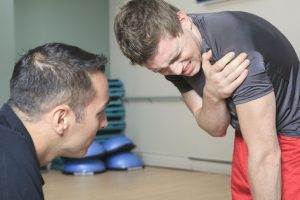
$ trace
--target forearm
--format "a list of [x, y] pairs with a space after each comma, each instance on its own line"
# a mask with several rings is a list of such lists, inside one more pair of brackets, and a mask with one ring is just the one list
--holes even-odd
[[197, 110], [198, 111], [194, 114], [197, 122], [200, 127], [208, 133], [213, 136], [224, 136], [229, 125], [230, 121], [230, 116], [226, 103], [227, 102], [223, 99], [218, 99], [212, 96], [204, 89], [203, 99], [203, 103], [201, 109]]
[[276, 126], [276, 104], [274, 91], [262, 97], [249, 102], [237, 105], [236, 108], [239, 119], [240, 128], [248, 148], [248, 175], [251, 186], [252, 195], [254, 200], [277, 200], [281, 199], [281, 152], [278, 140]]
[[202, 54], [202, 67], [205, 77], [205, 84], [203, 94], [203, 98], [201, 98], [194, 92], [188, 92], [183, 95], [185, 102], [194, 115], [199, 126], [208, 133], [213, 136], [224, 136], [229, 125], [230, 121], [230, 117], [226, 102], [226, 98], [230, 97], [237, 88], [245, 79], [247, 75], [247, 71], [246, 69], [249, 64], [246, 53], [241, 53], [235, 59], [233, 52], [227, 54], [211, 66], [210, 59], [212, 56], [212, 51]]
[[261, 158], [249, 155], [248, 166], [248, 173], [251, 186], [251, 189], [253, 200], [281, 200], [281, 170], [280, 157], [280, 153], [271, 153], [270, 155], [264, 156]]

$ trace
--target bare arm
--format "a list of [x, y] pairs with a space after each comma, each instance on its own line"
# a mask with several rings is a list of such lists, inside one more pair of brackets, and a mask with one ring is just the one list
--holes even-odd
[[224, 136], [229, 125], [230, 121], [230, 117], [226, 103], [223, 99], [223, 101], [216, 102], [208, 100], [207, 101], [203, 99], [193, 90], [190, 91], [182, 95], [185, 102], [190, 109], [194, 116], [199, 126], [200, 127], [208, 133], [213, 136], [218, 137]]
[[189, 108], [193, 114], [199, 126], [208, 133], [213, 136], [224, 136], [229, 125], [230, 121], [230, 117], [226, 103], [225, 98], [231, 96], [234, 90], [243, 82], [247, 75], [246, 67], [248, 66], [249, 62], [246, 58], [246, 54], [241, 54], [234, 59], [234, 54], [227, 54], [221, 59], [213, 65], [210, 64], [209, 60], [211, 56], [211, 52], [203, 54], [202, 61], [202, 67], [205, 74], [206, 80], [203, 95], [203, 99], [193, 90], [182, 94], [184, 100], [186, 104]]
[[281, 171], [280, 150], [278, 142], [275, 123], [276, 117], [276, 107], [274, 94], [273, 92], [263, 97], [243, 104], [237, 105], [237, 111], [240, 125], [243, 137], [248, 147], [248, 174], [251, 186], [252, 195], [254, 200], [277, 200], [281, 199]]

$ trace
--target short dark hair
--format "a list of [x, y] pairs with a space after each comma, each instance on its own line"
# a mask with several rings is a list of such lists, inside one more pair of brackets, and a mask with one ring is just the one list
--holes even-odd
[[95, 95], [95, 90], [92, 86], [90, 75], [97, 72], [104, 72], [107, 61], [106, 56], [93, 54], [83, 50], [77, 47], [61, 43], [48, 43], [30, 50], [24, 55], [23, 55], [15, 65], [10, 82], [10, 99], [7, 101], [10, 106], [15, 107], [25, 114], [28, 120], [38, 120], [42, 114], [48, 111], [58, 105], [64, 103], [68, 104], [75, 113], [77, 122], [81, 119], [83, 108], [91, 102]]
[[180, 22], [177, 15], [179, 9], [161, 0], [131, 0], [120, 9], [115, 18], [114, 25], [114, 30], [117, 41], [124, 55], [129, 58], [132, 64], [136, 64], [143, 65], [156, 54], [158, 45], [160, 38], [168, 34], [174, 37], [178, 36], [179, 34], [183, 32]]

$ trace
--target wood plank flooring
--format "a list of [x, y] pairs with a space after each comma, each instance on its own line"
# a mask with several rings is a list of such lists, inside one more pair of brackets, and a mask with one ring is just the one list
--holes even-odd
[[45, 200], [130, 200], [213, 200], [231, 200], [230, 187], [230, 177], [225, 175], [221, 175], [198, 172], [162, 168], [146, 167], [144, 169], [129, 171], [108, 171], [101, 174], [86, 176], [63, 175], [60, 171], [51, 170], [43, 174], [44, 179], [46, 183], [44, 187]]

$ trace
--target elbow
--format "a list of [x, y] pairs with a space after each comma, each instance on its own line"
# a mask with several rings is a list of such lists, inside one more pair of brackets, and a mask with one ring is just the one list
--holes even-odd
[[226, 134], [226, 130], [217, 130], [219, 131], [211, 132], [210, 134], [211, 136], [216, 137], [224, 137]]
[[200, 128], [201, 128], [209, 134], [210, 136], [215, 137], [224, 137], [226, 135], [227, 131], [227, 127], [224, 127], [220, 128], [222, 127], [216, 128], [216, 127], [212, 129], [208, 129], [200, 126]]
[[279, 146], [276, 147], [268, 151], [266, 155], [264, 156], [266, 161], [271, 162], [273, 161], [274, 165], [275, 163], [276, 165], [281, 163], [281, 151]]
[[215, 137], [222, 137], [226, 136], [227, 130], [229, 126], [229, 123], [222, 123], [221, 125], [221, 122], [218, 126], [210, 127], [211, 128], [206, 130], [206, 131], [210, 136]]
[[270, 162], [269, 163], [271, 162], [273, 165], [274, 166], [280, 166], [281, 164], [281, 152], [279, 147], [278, 149], [277, 149], [274, 151], [268, 154], [268, 156], [266, 156], [266, 162]]
[[279, 169], [281, 165], [281, 152], [279, 147], [265, 152], [262, 152], [258, 158], [258, 159], [262, 165], [267, 166], [271, 166]]
[[228, 127], [229, 127], [229, 120], [224, 121], [223, 119], [223, 121], [216, 124], [217, 123], [208, 123], [210, 122], [203, 123], [199, 123], [201, 122], [197, 121], [199, 127], [210, 135], [210, 136], [215, 137], [224, 137], [226, 135]]

